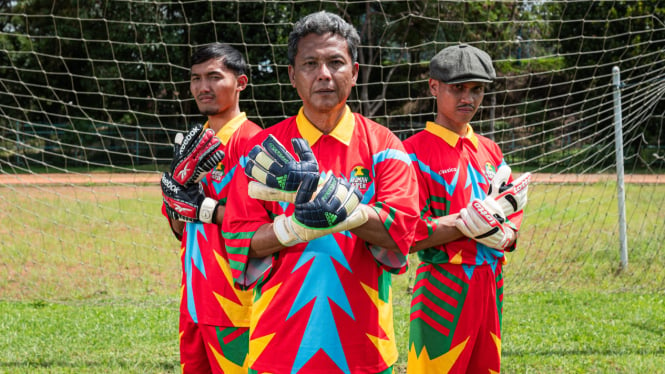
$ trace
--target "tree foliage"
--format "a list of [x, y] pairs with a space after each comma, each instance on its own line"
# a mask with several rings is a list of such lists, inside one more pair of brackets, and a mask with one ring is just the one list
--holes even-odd
[[[192, 0], [187, 2], [122, 0], [0, 0], [0, 73], [4, 78], [0, 87], [0, 115], [28, 123], [69, 124], [73, 131], [63, 135], [82, 147], [100, 134], [98, 122], [131, 147], [131, 139], [164, 144], [164, 129], [184, 129], [188, 122], [202, 120], [188, 90], [190, 55], [196, 46], [217, 41], [226, 42], [242, 50], [252, 67], [249, 89], [241, 96], [243, 110], [265, 127], [295, 113], [301, 102], [288, 80], [286, 46], [293, 22], [309, 13], [324, 9], [338, 14], [357, 27], [362, 39], [359, 54], [360, 78], [349, 102], [352, 108], [396, 130], [413, 127], [431, 118], [434, 107], [428, 91], [428, 60], [443, 47], [464, 42], [488, 51], [500, 68], [490, 98], [501, 104], [499, 113], [482, 110], [476, 118], [484, 122], [500, 116], [507, 130], [532, 121], [543, 125], [531, 129], [544, 137], [552, 136], [549, 130], [562, 125], [550, 119], [583, 114], [605, 104], [595, 100], [608, 90], [606, 78], [613, 62], [621, 61], [628, 81], [647, 75], [662, 76], [665, 45], [663, 22], [665, 10], [655, 1], [547, 1], [525, 0], [501, 1], [324, 1], [302, 0], [289, 2]], [[561, 66], [548, 71], [536, 68], [535, 59], [561, 60]], [[579, 136], [603, 130], [608, 125], [599, 120], [597, 126], [582, 129]], [[562, 143], [541, 138], [538, 143], [558, 146]], [[663, 105], [661, 100], [654, 100], [653, 105]]]

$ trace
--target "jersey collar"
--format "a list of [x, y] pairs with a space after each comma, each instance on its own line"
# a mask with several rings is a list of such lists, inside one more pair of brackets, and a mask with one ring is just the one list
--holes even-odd
[[[450, 145], [451, 147], [455, 147], [461, 137], [457, 134], [450, 130], [432, 121], [427, 121], [425, 130], [440, 138]], [[469, 139], [475, 148], [478, 148], [478, 139], [470, 124], [467, 124], [467, 134], [463, 137]]]
[[[233, 134], [247, 119], [245, 112], [241, 112], [235, 117], [226, 123], [216, 134], [216, 135], [220, 140], [225, 147], [226, 145]], [[207, 121], [204, 126], [204, 130], [210, 127]]]
[[[329, 135], [348, 146], [352, 136], [355, 124], [355, 120], [353, 114], [348, 106], [346, 106], [344, 114], [333, 130]], [[315, 144], [324, 134], [319, 130], [308, 120], [304, 114], [304, 109], [301, 107], [296, 118], [297, 127], [300, 133], [308, 142], [311, 145]]]

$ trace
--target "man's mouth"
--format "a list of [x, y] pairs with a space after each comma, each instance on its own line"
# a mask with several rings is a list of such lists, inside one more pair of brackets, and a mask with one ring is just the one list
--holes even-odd
[[198, 101], [205, 102], [212, 101], [216, 98], [214, 96], [210, 95], [202, 95], [197, 97]]

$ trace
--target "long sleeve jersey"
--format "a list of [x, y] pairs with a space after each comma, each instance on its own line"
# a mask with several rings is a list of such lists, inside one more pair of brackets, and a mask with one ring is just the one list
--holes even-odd
[[[188, 315], [196, 323], [232, 327], [249, 327], [249, 322], [252, 294], [248, 291], [235, 288], [220, 225], [197, 222], [186, 224], [181, 243], [182, 279], [180, 312]], [[216, 135], [221, 141], [225, 157], [216, 168], [205, 176], [202, 182], [205, 195], [217, 200], [225, 206], [229, 198], [229, 184], [237, 173], [243, 174], [241, 155], [248, 140], [262, 130], [259, 126], [248, 120], [244, 112], [227, 123]]]
[[[271, 133], [296, 157], [290, 139], [298, 137], [307, 139], [317, 160], [322, 178], [329, 173], [347, 180], [363, 193], [362, 203], [372, 206], [380, 217], [387, 231], [399, 247], [400, 253], [396, 254], [369, 244], [348, 231], [327, 235], [309, 242], [286, 248], [271, 256], [261, 259], [247, 258], [251, 239], [259, 227], [271, 223], [276, 215], [293, 213], [293, 204], [249, 199], [248, 204], [234, 204], [230, 199], [226, 212], [233, 218], [224, 222], [223, 230], [236, 281], [243, 286], [254, 285], [255, 297], [252, 313], [249, 361], [250, 368], [262, 372], [287, 373], [377, 373], [389, 367], [397, 360], [392, 314], [391, 273], [404, 271], [418, 218], [417, 205], [417, 189], [415, 173], [400, 141], [386, 128], [347, 109], [345, 114], [331, 134], [324, 135], [306, 119], [301, 108], [298, 115], [287, 119], [263, 131], [250, 143], [259, 144]], [[231, 189], [241, 202], [246, 199], [248, 178], [236, 178]]]
[[[427, 122], [425, 129], [405, 140], [404, 145], [412, 161], [418, 178], [420, 219], [416, 237], [417, 241], [426, 238], [435, 228], [434, 218], [457, 213], [474, 199], [486, 199], [489, 185], [497, 170], [505, 161], [499, 146], [488, 138], [474, 133], [470, 125], [467, 125], [467, 134], [463, 137], [433, 122]], [[487, 247], [468, 238], [463, 238], [446, 244], [423, 250], [418, 252], [419, 260], [430, 263], [447, 263], [469, 265], [496, 265], [499, 261], [504, 262], [504, 251]], [[523, 212], [518, 212], [508, 218], [517, 230], [520, 226]]]

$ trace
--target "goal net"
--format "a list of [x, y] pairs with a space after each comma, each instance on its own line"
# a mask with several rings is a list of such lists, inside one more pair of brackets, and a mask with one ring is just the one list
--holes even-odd
[[[179, 282], [179, 247], [160, 212], [161, 198], [157, 180], [170, 161], [174, 134], [203, 121], [189, 92], [189, 59], [194, 47], [216, 41], [229, 43], [241, 50], [251, 65], [250, 87], [241, 94], [241, 107], [251, 119], [265, 128], [297, 112], [300, 102], [287, 77], [286, 41], [295, 20], [321, 8], [337, 13], [356, 26], [361, 35], [359, 79], [348, 103], [353, 109], [386, 126], [404, 140], [434, 118], [434, 102], [428, 91], [428, 60], [444, 47], [462, 42], [484, 49], [493, 57], [499, 78], [488, 89], [482, 108], [473, 120], [474, 130], [497, 141], [516, 175], [527, 170], [535, 174], [518, 250], [510, 256], [506, 269], [513, 291], [588, 286], [590, 280], [609, 289], [665, 289], [665, 268], [659, 251], [665, 238], [665, 175], [665, 99], [665, 11], [654, 2], [634, 1], [272, 1], [6, 0], [0, 2], [0, 193], [3, 241], [0, 245], [0, 298], [33, 298], [66, 300], [105, 296], [160, 297], [177, 293]], [[617, 95], [621, 96], [621, 122], [630, 265], [618, 276], [620, 237], [616, 169], [615, 112]], [[620, 69], [620, 84], [613, 84], [612, 68]]]

